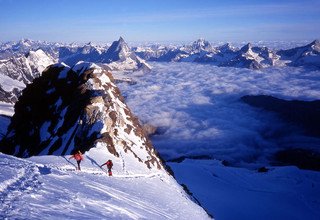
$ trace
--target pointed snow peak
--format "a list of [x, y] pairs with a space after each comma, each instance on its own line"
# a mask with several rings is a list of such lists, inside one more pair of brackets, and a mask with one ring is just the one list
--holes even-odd
[[320, 52], [320, 41], [318, 40], [314, 40], [310, 45], [312, 49], [316, 50], [316, 51]]
[[118, 41], [120, 43], [126, 43], [124, 39], [123, 39], [121, 35]]
[[114, 45], [115, 48], [113, 49], [120, 50], [122, 49], [129, 50], [129, 48], [127, 44], [123, 38], [121, 36], [118, 41], [114, 41], [110, 47], [111, 49]]
[[319, 45], [320, 43], [320, 41], [317, 39], [315, 40], [314, 41], [309, 44], [311, 45]]
[[122, 37], [120, 37], [118, 41], [114, 41], [110, 47], [108, 49], [105, 54], [105, 58], [104, 58], [106, 62], [111, 62], [120, 60], [124, 60], [129, 57], [131, 52], [129, 47]]
[[247, 52], [252, 49], [252, 45], [253, 44], [249, 43], [245, 45], [240, 49], [240, 51], [245, 53], [246, 52]]

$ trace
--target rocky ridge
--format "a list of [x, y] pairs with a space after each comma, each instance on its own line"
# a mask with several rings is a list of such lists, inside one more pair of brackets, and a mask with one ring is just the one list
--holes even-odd
[[108, 151], [109, 156], [115, 160], [123, 160], [123, 163], [138, 163], [148, 168], [162, 168], [161, 162], [151, 143], [145, 134], [137, 119], [126, 105], [117, 87], [113, 82], [112, 75], [104, 69], [94, 64], [85, 62], [80, 62], [72, 67], [61, 64], [50, 65], [44, 72], [41, 77], [37, 78], [23, 90], [23, 94], [15, 105], [15, 112], [7, 133], [1, 143], [0, 148], [2, 152], [22, 157], [29, 157], [35, 155], [63, 155], [70, 154], [77, 150], [86, 151], [93, 147], [102, 148]]

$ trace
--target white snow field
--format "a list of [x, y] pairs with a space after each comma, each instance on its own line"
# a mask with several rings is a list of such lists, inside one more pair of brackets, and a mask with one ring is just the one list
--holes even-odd
[[146, 174], [125, 173], [121, 164], [114, 164], [114, 176], [110, 177], [106, 174], [106, 170], [97, 167], [107, 160], [103, 151], [94, 148], [85, 154], [85, 158], [81, 165], [81, 171], [75, 171], [76, 162], [68, 157], [54, 156], [39, 156], [26, 159], [21, 159], [0, 153], [0, 219], [210, 219], [203, 209], [190, 200], [189, 196], [184, 192], [182, 188], [173, 178], [162, 171]]
[[286, 219], [295, 220], [320, 220], [320, 172], [313, 171], [301, 170], [293, 166], [281, 167], [268, 167], [271, 169], [266, 173], [261, 173], [243, 168], [226, 167], [216, 160], [191, 160], [187, 159], [181, 163], [169, 163], [175, 174], [180, 183], [188, 186], [188, 188], [209, 213], [213, 213], [215, 218], [221, 220], [233, 220], [237, 219], [250, 220], [282, 220]]

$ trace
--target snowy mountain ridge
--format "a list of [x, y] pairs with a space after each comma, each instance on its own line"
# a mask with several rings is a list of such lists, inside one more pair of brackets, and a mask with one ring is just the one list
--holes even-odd
[[[308, 67], [310, 66], [318, 68], [319, 66], [319, 41], [316, 40], [305, 46], [284, 50], [274, 51], [266, 47], [253, 46], [249, 43], [240, 48], [233, 47], [228, 43], [222, 46], [215, 47], [203, 39], [199, 39], [191, 44], [178, 47], [163, 47], [149, 46], [144, 49], [142, 47], [134, 48], [137, 54], [148, 61], [185, 62], [207, 63], [218, 66], [257, 69], [273, 66], [303, 66]], [[294, 56], [290, 54], [296, 54]]]
[[0, 60], [0, 102], [11, 103], [15, 103], [17, 100], [19, 95], [22, 90], [27, 84], [31, 83], [34, 78], [40, 76], [41, 72], [49, 65], [54, 64], [54, 59], [48, 55], [40, 49], [34, 51], [30, 51], [25, 55], [14, 56], [8, 59]]
[[69, 65], [73, 65], [81, 60], [91, 62], [109, 64], [110, 70], [138, 70], [142, 65], [143, 69], [151, 69], [145, 61], [185, 62], [208, 63], [218, 66], [258, 69], [273, 66], [307, 66], [319, 67], [319, 40], [316, 40], [307, 45], [284, 50], [273, 50], [263, 46], [253, 46], [249, 44], [252, 49], [251, 53], [247, 53], [243, 50], [248, 47], [248, 43], [239, 49], [230, 45], [230, 43], [220, 46], [214, 46], [209, 42], [202, 38], [191, 43], [180, 46], [166, 46], [158, 44], [145, 46], [133, 47], [129, 47], [121, 36], [118, 41], [114, 41], [110, 47], [106, 45], [99, 46], [90, 42], [81, 46], [77, 44], [71, 44], [51, 43], [24, 39], [18, 42], [11, 42], [0, 44], [0, 58], [5, 59], [15, 54], [24, 54], [31, 50], [43, 49], [43, 51], [61, 62], [65, 62]]
[[[148, 72], [151, 70], [151, 66], [146, 63], [146, 61], [137, 56], [129, 47], [125, 41], [120, 37], [119, 41], [115, 41], [109, 48], [97, 45], [90, 42], [82, 46], [74, 45], [76, 44], [67, 45], [28, 40], [24, 39], [18, 42], [8, 43], [0, 45], [0, 57], [6, 57], [6, 59], [0, 60], [0, 82], [2, 82], [0, 86], [0, 103], [4, 105], [13, 104], [16, 102], [20, 94], [21, 90], [35, 78], [41, 75], [42, 71], [48, 66], [58, 61], [63, 62], [70, 66], [75, 65], [78, 61], [94, 62], [106, 69], [114, 71], [129, 72], [135, 71]], [[13, 108], [9, 106], [6, 111], [0, 109], [0, 113], [7, 115], [13, 115]]]
[[0, 219], [77, 219], [81, 218], [102, 219], [210, 219], [205, 211], [190, 200], [179, 184], [171, 177], [162, 172], [156, 172], [148, 174], [126, 174], [121, 172], [122, 164], [115, 163], [113, 170], [114, 176], [110, 177], [106, 174], [106, 170], [98, 167], [98, 164], [104, 163], [107, 155], [100, 149], [92, 149], [86, 153], [81, 172], [75, 171], [75, 161], [70, 160], [66, 157], [50, 156], [40, 156], [22, 159], [0, 153], [0, 199], [1, 203], [0, 210]]
[[[55, 64], [50, 66], [43, 72], [42, 76], [35, 79], [24, 91], [15, 106], [15, 112], [7, 133], [0, 143], [1, 151], [5, 153], [25, 157], [36, 155], [63, 155], [70, 154], [77, 150], [86, 151], [94, 147], [104, 148], [109, 155], [108, 157], [123, 164], [138, 164], [146, 172], [150, 169], [164, 169], [150, 141], [145, 134], [138, 120], [126, 105], [116, 85], [112, 82], [113, 78], [111, 74], [95, 64], [80, 62], [72, 67], [62, 64]], [[130, 172], [130, 165], [125, 172]]]

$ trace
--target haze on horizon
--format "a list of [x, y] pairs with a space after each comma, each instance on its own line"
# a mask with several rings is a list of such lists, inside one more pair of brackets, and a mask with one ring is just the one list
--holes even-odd
[[299, 1], [295, 0], [286, 0], [282, 1], [272, 0], [267, 2], [248, 0], [241, 1], [231, 0], [221, 1], [209, 0], [185, 1], [179, 0], [173, 1], [165, 0], [159, 1], [147, 0], [133, 1], [125, 0], [121, 1], [113, 0], [106, 1], [92, 0], [64, 0], [56, 1], [44, 0], [40, 1], [32, 0], [0, 0], [0, 42], [27, 38], [38, 40], [66, 42], [110, 42], [122, 36], [127, 40], [133, 42], [162, 42], [166, 41], [176, 42], [191, 41], [201, 37], [211, 41], [229, 41], [233, 42], [250, 41], [257, 41], [312, 40], [320, 38], [320, 0], [314, 0]]

